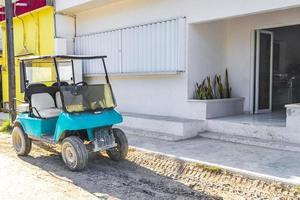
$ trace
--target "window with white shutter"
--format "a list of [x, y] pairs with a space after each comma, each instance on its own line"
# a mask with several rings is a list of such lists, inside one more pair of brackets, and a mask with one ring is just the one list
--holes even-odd
[[[134, 26], [116, 30], [79, 36], [75, 38], [75, 50], [76, 54], [85, 55], [107, 55], [107, 65], [109, 73], [147, 73], [172, 72], [185, 71], [185, 42], [186, 38], [185, 33], [185, 18], [177, 18], [169, 20]], [[98, 66], [102, 63], [95, 61], [84, 61], [84, 74], [88, 75], [99, 74], [103, 73], [102, 68]]]

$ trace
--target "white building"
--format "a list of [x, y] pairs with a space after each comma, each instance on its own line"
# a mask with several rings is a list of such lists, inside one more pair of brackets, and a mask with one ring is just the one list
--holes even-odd
[[[223, 105], [224, 101], [209, 101], [213, 113], [218, 112], [222, 115], [237, 113], [242, 108], [243, 112], [254, 114], [264, 112], [279, 112], [284, 109], [286, 104], [300, 102], [300, 96], [297, 89], [300, 85], [300, 0], [151, 0], [75, 0], [73, 1], [56, 1], [56, 37], [66, 39], [67, 43], [66, 48], [67, 53], [84, 54], [106, 54], [108, 58], [108, 67], [112, 77], [112, 83], [120, 110], [125, 112], [185, 118], [190, 119], [205, 119], [211, 117], [202, 105], [203, 101], [192, 101], [194, 94], [195, 83], [200, 82], [208, 75], [213, 77], [216, 73], [224, 75], [225, 69], [228, 69], [233, 97], [244, 97], [244, 102], [239, 99], [226, 100], [227, 104]], [[84, 63], [85, 79], [90, 82], [96, 82], [102, 80], [102, 74], [96, 67], [96, 63]]]

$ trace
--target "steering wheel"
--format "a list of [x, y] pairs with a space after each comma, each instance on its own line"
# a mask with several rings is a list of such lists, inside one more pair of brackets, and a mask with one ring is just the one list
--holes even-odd
[[87, 86], [88, 84], [88, 83], [81, 81], [83, 82], [79, 82], [74, 85], [77, 86], [81, 86], [79, 85], [83, 86]]
[[[85, 88], [82, 88], [88, 86], [88, 83], [81, 81], [83, 82], [79, 82], [75, 84], [71, 91], [71, 94], [75, 96], [82, 95], [83, 104], [86, 105], [88, 105], [89, 108], [89, 102], [86, 96], [83, 94], [85, 90]], [[84, 86], [82, 87], [77, 87], [79, 86]]]
[[[75, 96], [76, 96], [82, 93], [83, 89], [82, 91], [83, 88], [81, 88], [89, 85], [85, 82], [79, 82], [75, 84], [74, 84], [72, 88], [71, 89], [71, 94]], [[80, 87], [81, 86], [83, 87]]]

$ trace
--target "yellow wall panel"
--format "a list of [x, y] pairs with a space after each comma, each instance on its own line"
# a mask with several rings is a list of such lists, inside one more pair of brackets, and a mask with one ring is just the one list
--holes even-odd
[[[13, 19], [14, 27], [14, 42], [15, 52], [16, 60], [15, 58], [16, 86], [16, 97], [23, 100], [23, 95], [20, 90], [20, 64], [17, 58], [19, 57], [23, 57], [26, 55], [49, 55], [54, 54], [54, 7], [46, 6], [30, 13], [27, 13]], [[3, 63], [2, 72], [3, 81], [2, 82], [3, 98], [3, 102], [7, 102], [9, 98], [8, 95], [8, 78], [7, 63], [6, 40], [6, 30], [5, 23], [1, 23], [3, 46], [3, 55], [1, 59]]]

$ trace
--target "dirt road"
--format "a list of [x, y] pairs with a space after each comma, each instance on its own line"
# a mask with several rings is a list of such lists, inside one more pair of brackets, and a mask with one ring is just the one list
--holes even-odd
[[199, 165], [199, 163], [188, 162], [178, 159], [133, 149], [130, 150], [126, 160], [121, 162], [115, 162], [108, 159], [105, 155], [101, 156], [98, 154], [90, 154], [90, 160], [87, 169], [82, 172], [70, 172], [64, 165], [59, 152], [59, 147], [54, 148], [40, 143], [35, 143], [29, 157], [17, 157], [12, 148], [10, 135], [0, 135], [0, 200], [13, 199], [28, 199], [32, 200], [39, 199], [124, 199], [134, 200], [153, 199], [207, 199], [244, 200], [268, 199], [289, 200], [300, 199], [299, 187], [283, 184], [278, 182], [258, 180], [254, 178], [247, 177], [220, 169], [207, 166]]
[[124, 161], [117, 163], [112, 161], [105, 157], [97, 155], [92, 155], [87, 169], [83, 172], [71, 172], [67, 170], [62, 161], [58, 152], [54, 149], [50, 149], [45, 146], [38, 148], [35, 144], [29, 157], [20, 158], [16, 156], [11, 146], [9, 135], [0, 135], [0, 200], [13, 199], [113, 199], [135, 199], [139, 200], [146, 199], [214, 199], [190, 188], [178, 182], [166, 177], [158, 175], [147, 169], [139, 166], [132, 162]]

